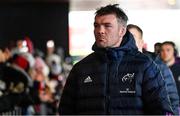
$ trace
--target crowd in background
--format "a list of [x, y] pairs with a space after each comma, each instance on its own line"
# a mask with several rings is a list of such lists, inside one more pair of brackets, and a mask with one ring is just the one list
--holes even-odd
[[61, 49], [57, 52], [56, 48], [52, 40], [47, 43], [47, 52], [46, 54], [41, 51], [35, 48], [32, 42], [29, 37], [25, 37], [25, 38], [17, 40], [15, 46], [9, 46], [0, 49], [0, 114], [3, 115], [43, 115], [53, 115], [58, 114], [57, 110], [62, 91], [65, 84], [66, 78], [70, 71], [72, 67], [72, 59], [69, 57], [64, 59], [63, 49]]

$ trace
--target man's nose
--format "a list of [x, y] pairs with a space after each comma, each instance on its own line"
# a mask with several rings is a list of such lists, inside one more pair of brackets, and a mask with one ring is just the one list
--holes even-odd
[[99, 35], [100, 34], [104, 34], [105, 32], [105, 28], [102, 26], [100, 26], [98, 30]]

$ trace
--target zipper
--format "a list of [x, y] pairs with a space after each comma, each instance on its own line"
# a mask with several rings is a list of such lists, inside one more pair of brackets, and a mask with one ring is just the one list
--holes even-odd
[[[110, 98], [111, 100], [110, 91], [110, 69], [111, 61], [108, 60], [107, 63], [107, 69], [106, 82], [106, 104], [105, 105], [106, 109], [106, 113], [107, 115], [111, 114], [110, 109], [111, 111], [110, 106]], [[116, 72], [115, 77], [119, 76], [118, 75], [118, 71], [120, 63], [119, 61], [116, 68], [116, 70], [115, 74]]]
[[110, 67], [109, 69], [110, 65], [110, 62], [108, 61], [107, 65], [107, 69], [106, 82], [106, 102], [105, 106], [106, 110], [106, 114], [110, 114], [109, 104], [110, 100], [110, 96], [109, 93], [110, 95], [109, 91], [110, 87], [109, 89], [109, 79]]

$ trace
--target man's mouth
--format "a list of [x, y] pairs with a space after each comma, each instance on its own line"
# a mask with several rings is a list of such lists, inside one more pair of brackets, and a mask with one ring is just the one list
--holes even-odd
[[103, 36], [98, 36], [97, 39], [100, 40], [105, 40], [105, 37]]
[[102, 42], [106, 40], [102, 38], [101, 38], [100, 39], [96, 39], [100, 42]]

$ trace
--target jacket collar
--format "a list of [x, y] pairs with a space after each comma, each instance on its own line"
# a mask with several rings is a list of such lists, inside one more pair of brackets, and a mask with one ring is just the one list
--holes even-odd
[[95, 42], [92, 48], [93, 51], [96, 51], [94, 52], [100, 55], [104, 55], [103, 56], [105, 55], [109, 60], [120, 60], [118, 59], [122, 58], [123, 55], [127, 53], [135, 53], [135, 51], [137, 52], [138, 50], [135, 44], [135, 41], [132, 34], [128, 31], [127, 31], [123, 38], [123, 39], [120, 46], [115, 48], [101, 48], [96, 45], [96, 44]]

